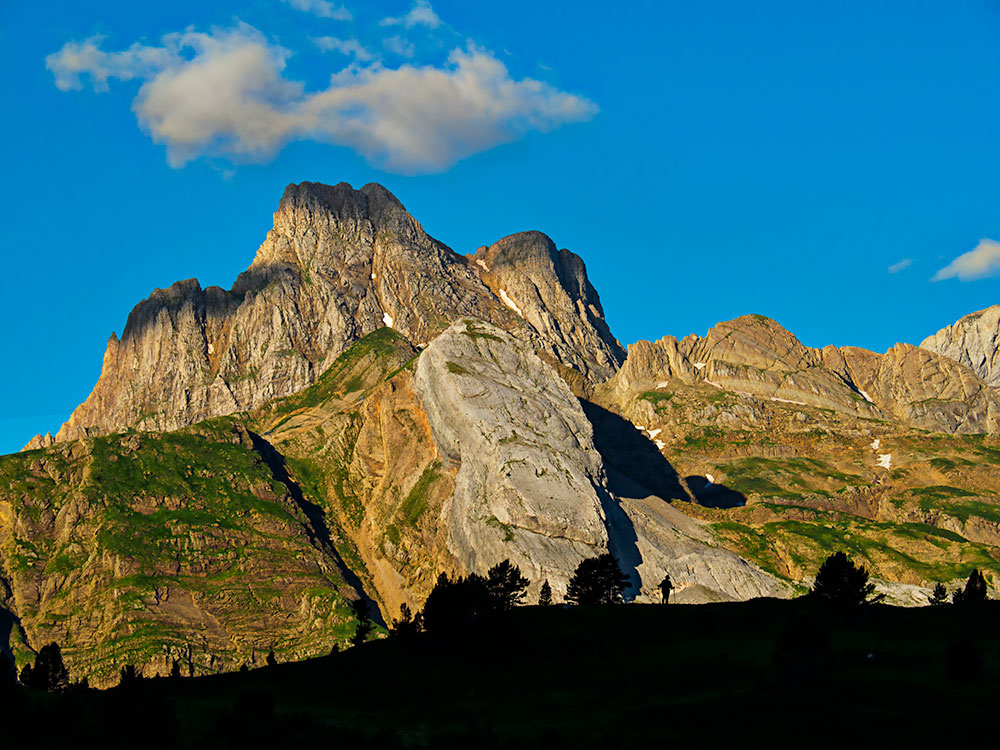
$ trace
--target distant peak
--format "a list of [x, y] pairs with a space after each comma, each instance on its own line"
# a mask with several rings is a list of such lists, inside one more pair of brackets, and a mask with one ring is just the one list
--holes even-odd
[[378, 216], [385, 213], [387, 209], [405, 211], [403, 204], [385, 187], [376, 183], [369, 183], [357, 191], [348, 182], [341, 182], [331, 186], [323, 183], [305, 181], [297, 184], [293, 183], [286, 187], [279, 205], [279, 211], [311, 206], [317, 206], [338, 215], [365, 216]]

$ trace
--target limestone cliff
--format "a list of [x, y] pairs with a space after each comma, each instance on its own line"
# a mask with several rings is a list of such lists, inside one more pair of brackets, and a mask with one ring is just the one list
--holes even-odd
[[860, 418], [892, 420], [934, 431], [965, 433], [1000, 432], [1000, 396], [967, 367], [927, 350], [901, 344], [882, 355], [853, 347], [813, 349], [805, 346], [779, 324], [763, 316], [749, 315], [714, 326], [705, 337], [665, 338], [657, 342], [638, 342], [630, 347], [625, 364], [607, 386], [621, 394], [672, 381], [689, 385], [702, 384], [727, 392], [746, 394], [775, 402], [823, 408]]
[[990, 386], [1000, 386], [1000, 305], [995, 305], [986, 309], [965, 316], [955, 323], [942, 329], [922, 342], [920, 347], [957, 361], [971, 369]]
[[[624, 354], [607, 329], [599, 301], [579, 259], [566, 251], [552, 256], [559, 262], [540, 265], [529, 255], [500, 262], [506, 282], [516, 296], [529, 287], [535, 291], [525, 319], [483, 281], [483, 264], [468, 261], [428, 235], [393, 195], [377, 183], [355, 190], [345, 183], [333, 186], [306, 182], [288, 187], [274, 216], [274, 223], [252, 264], [228, 291], [213, 286], [203, 290], [194, 278], [155, 292], [131, 312], [120, 340], [113, 334], [105, 352], [102, 373], [91, 395], [77, 408], [55, 437], [58, 441], [126, 429], [173, 429], [208, 418], [251, 408], [309, 386], [350, 343], [383, 326], [393, 327], [415, 346], [423, 346], [455, 319], [470, 315], [519, 332], [539, 350], [578, 370], [594, 383], [612, 375]], [[547, 253], [552, 242], [537, 234]]]

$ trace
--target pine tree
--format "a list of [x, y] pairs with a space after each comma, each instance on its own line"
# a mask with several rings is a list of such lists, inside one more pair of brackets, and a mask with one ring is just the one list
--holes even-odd
[[987, 585], [984, 576], [980, 570], [974, 569], [970, 575], [964, 590], [957, 590], [953, 595], [953, 603], [965, 605], [981, 603], [987, 599]]
[[947, 603], [947, 592], [943, 584], [939, 582], [935, 585], [928, 603], [933, 606], [939, 606]]
[[68, 671], [63, 662], [59, 645], [53, 642], [41, 648], [36, 657], [34, 666], [30, 669], [26, 666], [21, 675], [21, 682], [27, 686], [52, 692], [61, 692], [67, 689], [70, 684]]
[[268, 652], [266, 659], [267, 666], [272, 667], [277, 666], [278, 663], [275, 656], [273, 649]]
[[498, 610], [506, 610], [518, 605], [522, 604], [529, 582], [521, 573], [520, 569], [507, 559], [489, 569], [485, 582]]
[[855, 566], [843, 552], [837, 552], [825, 559], [818, 572], [810, 596], [832, 603], [849, 606], [878, 601], [885, 597], [871, 598], [876, 588], [869, 581], [869, 573], [864, 566]]
[[355, 632], [351, 638], [351, 644], [354, 646], [360, 645], [366, 641], [374, 626], [369, 616], [367, 604], [361, 599], [356, 599], [351, 604], [352, 610], [357, 620], [357, 624]]
[[552, 604], [552, 591], [548, 580], [545, 580], [542, 585], [539, 592], [538, 604], [541, 606], [548, 606]]
[[623, 599], [623, 594], [629, 583], [628, 577], [623, 573], [611, 552], [599, 556], [583, 560], [577, 567], [567, 587], [566, 600], [579, 605], [620, 603]]

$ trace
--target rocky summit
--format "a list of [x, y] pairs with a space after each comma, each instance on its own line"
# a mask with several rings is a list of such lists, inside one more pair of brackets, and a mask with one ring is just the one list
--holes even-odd
[[463, 257], [432, 238], [385, 187], [306, 184], [288, 186], [254, 260], [229, 291], [183, 280], [134, 307], [120, 338], [110, 337], [100, 379], [56, 436], [37, 436], [22, 453], [0, 457], [0, 621], [19, 666], [50, 641], [59, 642], [73, 676], [108, 686], [127, 663], [149, 674], [220, 672], [260, 663], [271, 650], [283, 660], [308, 658], [365, 637], [360, 612], [388, 625], [404, 605], [419, 611], [440, 574], [480, 574], [508, 559], [529, 579], [528, 600], [534, 602], [545, 580], [559, 602], [580, 561], [611, 551], [628, 579], [628, 600], [659, 601], [659, 583], [669, 574], [677, 602], [727, 601], [801, 594], [829, 552], [843, 549], [868, 567], [879, 590], [896, 604], [925, 604], [935, 582], [953, 585], [975, 568], [1000, 574], [1000, 405], [995, 367], [998, 307], [968, 316], [915, 347], [901, 344], [881, 354], [853, 347], [809, 348], [774, 320], [755, 314], [720, 323], [703, 335], [635, 342], [625, 351], [613, 335], [582, 260], [538, 232], [515, 233]]
[[[355, 190], [345, 183], [330, 186], [307, 182], [288, 186], [274, 215], [274, 224], [251, 265], [228, 291], [213, 286], [203, 290], [195, 278], [155, 292], [132, 310], [120, 339], [112, 333], [105, 353], [101, 375], [91, 395], [73, 413], [54, 438], [59, 441], [127, 429], [174, 429], [200, 420], [251, 408], [309, 386], [350, 343], [383, 326], [394, 328], [417, 346], [424, 346], [452, 321], [469, 315], [522, 333], [541, 353], [576, 370], [593, 383], [611, 376], [625, 356], [621, 346], [610, 334], [599, 300], [578, 257], [567, 251], [557, 252], [545, 235], [530, 233], [503, 240], [472, 262], [430, 237], [389, 191], [374, 183]], [[46, 441], [39, 437], [31, 447], [39, 447]]]

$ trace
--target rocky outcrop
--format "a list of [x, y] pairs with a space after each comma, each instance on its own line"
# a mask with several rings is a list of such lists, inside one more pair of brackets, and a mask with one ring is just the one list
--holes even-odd
[[501, 329], [470, 320], [453, 325], [423, 352], [416, 367], [415, 386], [445, 466], [457, 466], [454, 493], [443, 508], [441, 521], [450, 551], [467, 571], [482, 572], [503, 559], [510, 559], [535, 581], [547, 579], [560, 597], [578, 562], [606, 550], [608, 542], [604, 504], [609, 502], [600, 455], [593, 446], [592, 429], [571, 391], [549, 366]]
[[995, 305], [988, 308], [965, 316], [955, 323], [942, 329], [922, 342], [920, 347], [952, 359], [970, 368], [990, 386], [1000, 386], [1000, 305]]
[[106, 349], [100, 378], [89, 398], [74, 411], [55, 437], [58, 441], [134, 428], [142, 430], [174, 429], [210, 417], [248, 409], [309, 386], [350, 343], [383, 326], [391, 326], [417, 347], [424, 345], [456, 318], [472, 316], [521, 333], [536, 348], [584, 374], [592, 382], [611, 376], [622, 358], [621, 348], [607, 330], [596, 293], [588, 282], [581, 260], [567, 251], [556, 253], [545, 235], [532, 233], [531, 251], [520, 255], [501, 248], [524, 246], [522, 240], [502, 241], [491, 255], [505, 285], [524, 301], [527, 319], [513, 309], [510, 300], [484, 283], [484, 265], [461, 257], [428, 235], [392, 194], [376, 183], [354, 190], [344, 182], [333, 187], [309, 182], [287, 187], [274, 218], [274, 224], [251, 266], [228, 291], [213, 286], [203, 290], [194, 278], [156, 291], [132, 311], [120, 340], [113, 334]]
[[589, 282], [583, 261], [567, 249], [557, 250], [551, 239], [539, 232], [524, 232], [507, 237], [469, 256], [487, 285], [507, 306], [528, 322], [540, 340], [538, 348], [549, 351], [557, 361], [572, 366], [593, 382], [603, 382], [614, 374], [625, 358], [625, 351], [609, 330], [597, 292]]
[[629, 393], [677, 382], [687, 385], [705, 385], [726, 391], [781, 403], [815, 407], [861, 418], [891, 420], [929, 430], [956, 433], [1000, 432], [1000, 397], [966, 366], [929, 351], [901, 344], [882, 355], [853, 347], [815, 349], [806, 347], [778, 323], [763, 316], [749, 315], [713, 327], [705, 337], [689, 336], [679, 340], [669, 336], [657, 342], [638, 342], [630, 347], [626, 362], [605, 388], [621, 399]]

